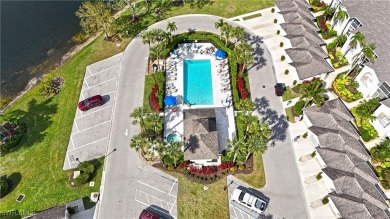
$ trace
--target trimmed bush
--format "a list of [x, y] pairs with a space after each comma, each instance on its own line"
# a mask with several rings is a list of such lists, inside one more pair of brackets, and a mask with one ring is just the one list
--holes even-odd
[[305, 106], [305, 101], [301, 100], [297, 101], [299, 102], [295, 102], [297, 103], [295, 104], [293, 109], [295, 114], [298, 115], [302, 115], [304, 106]]
[[78, 177], [73, 180], [73, 183], [76, 185], [82, 185], [88, 182], [90, 178], [90, 174], [88, 173], [81, 173]]
[[229, 170], [233, 172], [237, 170], [237, 166], [234, 166], [229, 169]]
[[282, 32], [280, 30], [277, 30], [276, 34], [278, 35]]
[[284, 61], [285, 60], [285, 56], [283, 54], [281, 57], [281, 61]]
[[174, 168], [173, 164], [169, 164], [167, 167], [167, 168], [169, 171], [173, 171], [174, 169]]
[[275, 8], [272, 8], [271, 11], [271, 13], [274, 13], [275, 12]]
[[342, 73], [338, 75], [332, 85], [334, 92], [343, 100], [347, 102], [352, 102], [357, 100], [363, 98], [363, 94], [361, 92], [355, 91], [354, 90], [357, 88], [351, 90], [357, 93], [354, 93], [350, 91], [351, 88], [348, 89], [347, 87], [348, 85], [354, 88], [355, 86], [355, 81], [351, 78], [349, 76], [345, 77], [345, 74], [347, 73]]
[[316, 155], [316, 151], [315, 151], [311, 153], [311, 157], [315, 157]]
[[52, 96], [58, 94], [62, 85], [64, 80], [63, 79], [62, 77], [57, 77], [50, 79], [49, 79], [46, 77], [45, 77], [40, 84], [38, 89], [39, 91], [43, 97], [47, 97]]
[[295, 86], [297, 84], [297, 80], [294, 80], [293, 82], [293, 86]]
[[321, 172], [316, 175], [316, 179], [319, 180], [322, 178], [322, 172]]
[[278, 21], [275, 17], [274, 22], [274, 23], [278, 23], [276, 22]]
[[238, 169], [240, 170], [244, 170], [245, 168], [245, 164], [240, 164], [242, 165], [239, 165]]
[[173, 165], [174, 161], [172, 160], [174, 159], [170, 157], [172, 156], [168, 156], [166, 155], [164, 156], [163, 157], [163, 163], [166, 165]]
[[0, 154], [3, 154], [9, 151], [14, 148], [19, 144], [22, 139], [24, 134], [26, 131], [26, 127], [25, 123], [24, 123], [19, 120], [13, 120], [15, 121], [10, 121], [10, 123], [20, 126], [17, 132], [13, 135], [11, 139], [7, 140], [0, 148]]
[[283, 47], [284, 45], [284, 43], [282, 42], [280, 42], [280, 47]]
[[302, 137], [305, 138], [309, 137], [308, 136], [308, 133], [306, 133], [308, 132], [304, 133]]
[[326, 197], [322, 199], [322, 202], [325, 206], [325, 204], [329, 203], [329, 201], [328, 197]]
[[90, 161], [86, 161], [81, 163], [78, 165], [78, 168], [81, 172], [90, 174], [94, 173], [95, 169], [95, 165], [91, 162]]
[[289, 73], [289, 70], [287, 68], [284, 73], [286, 75], [290, 74]]
[[361, 129], [360, 131], [362, 139], [363, 139], [363, 141], [367, 142], [371, 140], [372, 139], [368, 131], [364, 129]]
[[5, 194], [6, 196], [9, 190], [9, 182], [7, 178], [5, 177], [1, 177], [0, 180], [0, 198], [5, 196]]

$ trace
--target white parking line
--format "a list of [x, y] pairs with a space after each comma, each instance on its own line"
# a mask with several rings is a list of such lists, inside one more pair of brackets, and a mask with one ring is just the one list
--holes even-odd
[[93, 86], [89, 87], [88, 88], [83, 90], [84, 91], [91, 89], [100, 85], [108, 82], [114, 80], [118, 78], [119, 77], [114, 77], [116, 78], [112, 78], [108, 80], [102, 82]]
[[87, 69], [89, 73], [91, 76], [85, 77], [83, 78], [87, 78], [92, 76], [92, 73], [90, 69], [89, 68], [88, 66]]
[[105, 137], [105, 138], [100, 139], [89, 143], [76, 148], [68, 151], [68, 152], [79, 149], [81, 148], [89, 145], [97, 142], [108, 138], [109, 137]]
[[78, 129], [77, 121], [74, 121], [74, 123], [76, 127], [78, 132], [80, 132], [79, 127]]
[[[150, 204], [147, 204], [143, 202], [136, 199], [135, 200], [135, 201], [144, 205], [151, 208], [164, 214], [165, 215], [167, 215], [167, 213], [163, 211], [161, 211], [161, 210], [149, 205]], [[176, 218], [176, 217], [172, 215], [168, 215], [174, 218]]]
[[144, 185], [154, 189], [161, 192], [165, 194], [166, 192], [163, 191], [150, 185], [145, 183], [138, 180], [136, 181]]
[[75, 148], [72, 136], [70, 136], [73, 148], [75, 149]]
[[[169, 213], [171, 213], [175, 205], [177, 200], [175, 198], [175, 200], [170, 210], [169, 209]], [[168, 205], [168, 207], [169, 207], [169, 206]]]
[[85, 114], [77, 118], [74, 119], [79, 119], [92, 114], [97, 112], [101, 111], [110, 107], [112, 107], [112, 105], [108, 105], [110, 106], [107, 106], [98, 110]]
[[98, 126], [102, 125], [111, 121], [111, 118], [110, 120], [103, 122], [93, 126], [87, 128], [80, 131], [76, 133], [72, 133], [71, 135], [74, 135], [85, 131], [93, 128]]
[[170, 194], [173, 188], [177, 182], [176, 181], [178, 179], [175, 179], [175, 182], [173, 184], [169, 192], [169, 194]]
[[87, 82], [85, 78], [84, 77], [84, 82], [85, 82], [88, 88], [89, 88], [89, 84]]
[[[92, 76], [93, 76], [101, 73], [108, 70], [118, 66], [120, 64], [116, 65], [115, 65], [108, 68], [100, 71], [94, 74], [92, 74], [91, 70], [90, 72]], [[88, 78], [87, 76], [86, 78]]]

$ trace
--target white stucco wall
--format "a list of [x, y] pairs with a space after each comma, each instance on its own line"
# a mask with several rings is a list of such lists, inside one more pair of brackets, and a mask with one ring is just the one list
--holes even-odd
[[221, 164], [221, 156], [219, 156], [217, 160], [217, 162], [212, 162], [211, 163], [212, 159], [206, 159], [194, 160], [190, 160], [196, 164], [194, 165], [207, 166], [216, 166]]
[[[372, 68], [365, 66], [364, 66], [360, 73], [359, 73], [355, 79], [359, 84], [359, 86], [358, 90], [361, 92], [362, 92], [364, 98], [369, 99], [375, 92], [378, 88], [380, 84], [379, 80], [375, 73], [375, 72]], [[366, 77], [370, 78], [370, 80], [365, 80], [366, 83], [363, 82], [365, 77]]]
[[390, 108], [382, 104], [378, 107], [378, 109], [374, 112], [373, 116], [377, 117], [377, 119], [376, 119], [372, 122], [371, 123], [378, 132], [380, 138], [382, 138], [388, 136], [390, 137], [390, 124], [385, 127], [379, 122], [379, 115], [382, 113], [389, 117], [390, 117]]
[[335, 186], [332, 180], [333, 179], [331, 179], [324, 173], [322, 173], [322, 179], [321, 179], [327, 189], [329, 193], [333, 191], [335, 191]]

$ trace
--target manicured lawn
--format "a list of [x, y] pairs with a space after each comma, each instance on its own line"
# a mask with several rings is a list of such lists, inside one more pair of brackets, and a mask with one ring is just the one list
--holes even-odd
[[286, 92], [285, 90], [282, 97], [283, 101], [287, 101], [295, 98], [300, 96], [300, 94], [296, 93], [293, 91], [291, 89], [288, 85], [286, 88]]
[[265, 186], [266, 182], [265, 174], [264, 170], [262, 154], [256, 154], [258, 155], [253, 155], [253, 157], [254, 167], [253, 165], [254, 171], [250, 174], [244, 175], [242, 174], [235, 176], [239, 179], [247, 183], [253, 187], [256, 188], [261, 188]]
[[[152, 75], [147, 75], [145, 79], [145, 85], [143, 102], [143, 106], [150, 111], [151, 111], [151, 109], [149, 103], [149, 96], [155, 83], [155, 81]], [[165, 78], [164, 73], [160, 72], [158, 72], [154, 74], [156, 80], [159, 86], [159, 90], [158, 94], [159, 102], [160, 107], [162, 108], [163, 104], [163, 97], [165, 85], [164, 86]]]
[[197, 9], [195, 10], [191, 8], [189, 4], [185, 4], [183, 7], [179, 7], [175, 8], [169, 14], [169, 16], [174, 16], [184, 14], [208, 14], [215, 15], [223, 17], [228, 18], [255, 11], [258, 10], [273, 6], [274, 4], [274, 0], [213, 0], [211, 5], [206, 5], [201, 9]]
[[[42, 98], [39, 93], [37, 87], [33, 89], [13, 104], [1, 119], [6, 121], [6, 117], [18, 117], [27, 124], [27, 131], [16, 151], [10, 153], [0, 157], [0, 175], [12, 176], [16, 186], [11, 193], [1, 199], [0, 212], [13, 210], [26, 211], [37, 211], [69, 202], [84, 196], [90, 196], [91, 192], [99, 191], [102, 170], [102, 166], [97, 170], [97, 174], [94, 179], [95, 183], [94, 187], [85, 186], [71, 189], [68, 185], [68, 178], [71, 172], [62, 170], [65, 154], [67, 147], [84, 74], [87, 65], [109, 57], [122, 51], [130, 40], [124, 40], [119, 48], [112, 43], [104, 41], [101, 36], [61, 67], [50, 74], [50, 77], [59, 76], [63, 77], [65, 81], [62, 90], [58, 95], [48, 99]], [[22, 193], [26, 195], [25, 199], [20, 203], [15, 202], [16, 197]]]
[[229, 218], [228, 202], [227, 195], [227, 191], [224, 191], [224, 187], [226, 184], [226, 178], [222, 179], [215, 183], [208, 185], [208, 190], [204, 192], [203, 185], [191, 182], [185, 177], [181, 174], [172, 172], [167, 172], [178, 179], [178, 198], [177, 202], [178, 208], [178, 218], [194, 219], [205, 218]]
[[287, 120], [290, 122], [295, 123], [293, 112], [293, 107], [290, 107], [285, 109]]

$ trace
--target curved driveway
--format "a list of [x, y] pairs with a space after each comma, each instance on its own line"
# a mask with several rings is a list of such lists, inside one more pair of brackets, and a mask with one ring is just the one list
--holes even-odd
[[[115, 148], [116, 152], [112, 153], [106, 158], [103, 178], [102, 193], [96, 216], [103, 219], [116, 218], [138, 218], [132, 207], [137, 204], [134, 200], [138, 179], [148, 177], [159, 177], [158, 172], [154, 172], [152, 168], [143, 165], [135, 151], [128, 146], [131, 136], [140, 132], [139, 128], [132, 125], [129, 115], [136, 107], [142, 106], [145, 74], [145, 68], [147, 64], [148, 46], [143, 44], [141, 38], [134, 38], [124, 52], [120, 67], [120, 75], [110, 141], [107, 150], [107, 154]], [[256, 62], [250, 70], [250, 80], [253, 99], [259, 107], [258, 113], [272, 124], [278, 133], [274, 136], [276, 141], [274, 146], [264, 154], [264, 164], [266, 172], [267, 185], [262, 191], [271, 199], [267, 213], [275, 218], [308, 218], [305, 208], [299, 177], [285, 119], [282, 115], [283, 109], [281, 101], [273, 95], [273, 86], [275, 82], [271, 58], [265, 46], [261, 43], [259, 38], [252, 36], [249, 40], [255, 49]], [[220, 17], [205, 15], [185, 15], [167, 19], [175, 22], [178, 28], [173, 34], [185, 32], [190, 30], [211, 32], [219, 34], [219, 30], [215, 29], [214, 24]], [[162, 21], [151, 26], [150, 28], [166, 28], [167, 21]], [[230, 23], [237, 25], [238, 24], [225, 20]], [[128, 130], [128, 135], [124, 134]]]

